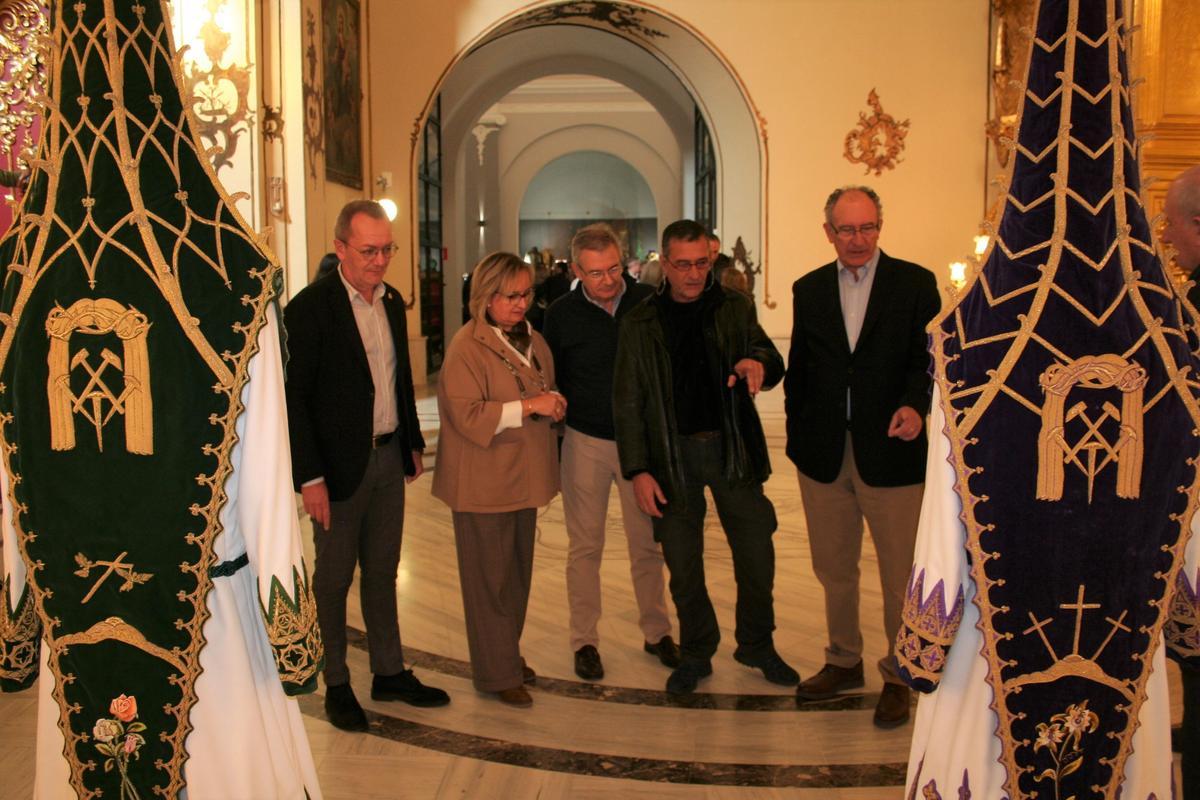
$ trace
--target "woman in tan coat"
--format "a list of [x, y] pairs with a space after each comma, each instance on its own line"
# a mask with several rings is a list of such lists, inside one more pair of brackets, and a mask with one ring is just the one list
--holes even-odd
[[524, 319], [533, 297], [533, 269], [514, 254], [496, 253], [485, 257], [472, 271], [470, 306], [472, 318], [452, 339], [441, 370], [438, 388], [440, 427], [432, 493], [451, 507], [474, 683], [477, 690], [496, 693], [504, 703], [527, 708], [533, 702], [523, 684], [533, 679], [533, 672], [525, 666], [519, 647], [529, 595], [537, 508], [550, 502], [559, 490], [556, 433], [551, 425], [565, 417], [566, 399], [555, 391], [552, 356], [544, 340]]

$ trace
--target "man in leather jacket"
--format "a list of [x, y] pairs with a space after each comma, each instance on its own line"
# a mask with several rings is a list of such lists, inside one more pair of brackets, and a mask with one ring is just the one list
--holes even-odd
[[622, 321], [615, 365], [613, 399], [617, 443], [623, 477], [632, 480], [639, 507], [653, 518], [655, 539], [661, 543], [680, 626], [682, 662], [666, 682], [669, 694], [688, 694], [712, 671], [711, 662], [721, 635], [706, 587], [703, 564], [704, 487], [709, 486], [732, 553], [737, 589], [735, 660], [761, 670], [768, 680], [783, 685], [796, 685], [800, 677], [775, 651], [773, 599], [775, 510], [762, 489], [770, 469], [765, 437], [752, 399], [760, 390], [774, 387], [785, 374], [782, 358], [757, 321], [752, 299], [724, 289], [712, 279], [707, 230], [689, 219], [672, 223], [662, 233], [664, 281], [657, 294], [631, 310]]

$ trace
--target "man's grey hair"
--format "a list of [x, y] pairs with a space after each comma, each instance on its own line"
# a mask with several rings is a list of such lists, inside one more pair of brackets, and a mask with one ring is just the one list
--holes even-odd
[[1169, 190], [1178, 201], [1178, 208], [1183, 215], [1188, 218], [1200, 217], [1200, 165], [1196, 165], [1182, 172], [1175, 180]]
[[617, 249], [618, 257], [622, 257], [622, 247], [618, 236], [613, 228], [607, 223], [593, 223], [578, 230], [573, 237], [570, 246], [571, 263], [578, 264], [581, 252], [585, 250], [598, 251], [605, 251], [611, 246]]
[[388, 217], [382, 206], [377, 201], [361, 199], [349, 202], [341, 209], [336, 219], [333, 230], [334, 240], [345, 242], [350, 234], [350, 229], [353, 218], [360, 213], [377, 220], [388, 221]]
[[832, 211], [838, 200], [847, 192], [861, 192], [871, 199], [876, 208], [879, 222], [882, 223], [883, 218], [882, 203], [877, 193], [870, 187], [863, 185], [848, 185], [836, 189], [830, 194], [825, 203], [824, 208], [825, 222], [833, 228], [833, 220]]

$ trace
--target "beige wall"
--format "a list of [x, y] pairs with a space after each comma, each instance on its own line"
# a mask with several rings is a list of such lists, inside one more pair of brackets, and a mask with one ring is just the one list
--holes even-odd
[[[953, 0], [658, 0], [656, 7], [685, 21], [714, 47], [738, 73], [762, 117], [768, 137], [767, 238], [767, 298], [774, 307], [761, 309], [763, 322], [771, 336], [786, 337], [791, 325], [790, 284], [796, 277], [832, 258], [832, 250], [820, 229], [822, 201], [832, 187], [849, 182], [869, 181], [883, 195], [887, 221], [881, 243], [892, 254], [925, 263], [945, 282], [947, 263], [966, 255], [983, 214], [984, 124], [987, 111], [987, 3]], [[463, 47], [522, 5], [501, 0], [370, 0], [366, 10], [374, 51], [366, 54], [371, 88], [370, 174], [389, 169], [396, 177], [397, 241], [411, 241], [411, 135], [446, 68]], [[856, 123], [872, 87], [876, 89], [887, 112], [912, 122], [903, 163], [876, 179], [842, 158], [844, 136]], [[338, 206], [355, 193], [327, 183], [310, 206], [309, 222], [327, 231]], [[412, 259], [396, 258], [389, 279], [407, 295], [412, 284]]]

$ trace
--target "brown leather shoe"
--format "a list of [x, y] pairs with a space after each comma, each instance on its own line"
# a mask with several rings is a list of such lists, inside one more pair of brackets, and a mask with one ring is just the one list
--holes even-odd
[[893, 728], [903, 725], [908, 721], [910, 714], [910, 689], [904, 685], [892, 683], [885, 683], [874, 713], [874, 724], [881, 728]]
[[522, 669], [523, 684], [531, 685], [535, 683], [537, 678], [536, 672], [530, 667], [523, 664]]
[[496, 692], [496, 695], [501, 702], [514, 707], [525, 708], [532, 706], [533, 699], [523, 685]]
[[798, 699], [809, 701], [829, 700], [839, 692], [864, 686], [863, 666], [861, 661], [852, 668], [843, 668], [828, 663], [814, 676], [800, 683], [796, 693]]

